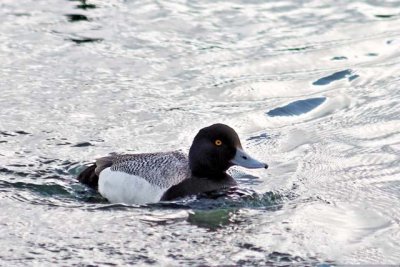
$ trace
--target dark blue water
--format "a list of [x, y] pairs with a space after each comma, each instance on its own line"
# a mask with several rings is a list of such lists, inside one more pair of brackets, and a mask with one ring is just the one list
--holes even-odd
[[[398, 264], [400, 260], [400, 118], [399, 77], [400, 55], [400, 1], [232, 1], [181, 2], [177, 1], [65, 1], [4, 0], [0, 4], [0, 244], [0, 265], [9, 266], [62, 266], [145, 265], [170, 266], [204, 265], [275, 266], [329, 264]], [[224, 122], [237, 130], [247, 151], [270, 164], [268, 170], [231, 170], [239, 185], [238, 189], [183, 199], [175, 202], [133, 206], [110, 204], [96, 192], [78, 183], [75, 178], [85, 165], [97, 158], [113, 152], [143, 152], [187, 149], [198, 129], [216, 122]]]
[[326, 99], [325, 97], [320, 97], [318, 98], [313, 98], [302, 100], [298, 100], [290, 103], [282, 107], [279, 107], [274, 109], [267, 112], [267, 115], [272, 116], [270, 117], [281, 116], [296, 116], [307, 113], [311, 111], [323, 103]]

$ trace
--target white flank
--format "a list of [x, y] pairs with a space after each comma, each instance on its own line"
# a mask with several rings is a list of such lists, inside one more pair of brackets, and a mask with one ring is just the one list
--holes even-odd
[[154, 203], [159, 201], [163, 194], [167, 189], [156, 186], [151, 184], [141, 177], [118, 171], [111, 171], [110, 167], [105, 169], [100, 173], [98, 186], [100, 194], [112, 203], [137, 204]]

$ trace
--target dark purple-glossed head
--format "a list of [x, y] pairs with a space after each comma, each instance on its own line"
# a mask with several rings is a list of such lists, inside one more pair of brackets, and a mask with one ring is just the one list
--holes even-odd
[[243, 151], [240, 140], [236, 132], [229, 126], [222, 124], [214, 124], [212, 125], [201, 129], [195, 137], [189, 151], [189, 164], [193, 175], [200, 177], [208, 177], [219, 176], [225, 172], [231, 166], [236, 165], [248, 168], [268, 168], [268, 165], [253, 158]]

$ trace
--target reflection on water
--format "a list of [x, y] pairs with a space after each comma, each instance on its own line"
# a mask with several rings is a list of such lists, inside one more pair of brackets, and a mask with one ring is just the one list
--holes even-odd
[[[31, 0], [6, 1], [1, 4], [0, 69], [0, 203], [1, 265], [145, 265], [274, 265], [278, 266], [344, 263], [349, 264], [397, 264], [400, 260], [400, 205], [400, 153], [399, 110], [400, 6], [398, 1], [328, 1], [322, 5], [319, 1], [266, 1], [204, 2], [154, 1], [57, 0], [51, 3]], [[78, 183], [75, 178], [82, 168], [96, 158], [115, 152], [143, 152], [187, 149], [199, 128], [216, 122], [227, 123], [237, 130], [246, 150], [269, 163], [269, 170], [231, 169], [230, 173], [238, 182], [238, 188], [173, 201], [136, 206], [110, 204], [96, 192]]]
[[85, 0], [70, 0], [68, 1], [74, 2], [78, 2], [76, 6], [76, 8], [82, 9], [85, 10], [92, 9], [96, 8], [96, 5], [91, 3], [87, 3], [89, 2]]
[[83, 37], [81, 38], [69, 38], [69, 40], [77, 44], [83, 44], [87, 43], [100, 42], [104, 40], [100, 38], [91, 38]]
[[[344, 70], [342, 71], [336, 72], [328, 76], [321, 78], [314, 82], [313, 81], [313, 85], [326, 85], [334, 81], [338, 80], [343, 79], [351, 75], [351, 70]], [[350, 76], [349, 79], [350, 81]]]
[[84, 15], [78, 14], [66, 14], [68, 15], [64, 15], [67, 17], [69, 22], [74, 22], [85, 21], [89, 21], [88, 17]]
[[220, 209], [213, 210], [201, 211], [196, 211], [189, 213], [188, 222], [199, 227], [204, 227], [213, 230], [227, 225], [235, 222], [235, 213], [239, 212], [238, 210]]
[[269, 111], [267, 114], [268, 115], [272, 117], [277, 116], [287, 116], [300, 115], [304, 113], [306, 113], [314, 109], [323, 103], [326, 99], [325, 97], [321, 97], [317, 98], [313, 98], [304, 100], [298, 100], [287, 105], [283, 107], [279, 107]]

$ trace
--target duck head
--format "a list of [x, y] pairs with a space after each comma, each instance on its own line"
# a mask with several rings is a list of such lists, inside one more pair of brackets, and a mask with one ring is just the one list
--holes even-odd
[[215, 124], [201, 129], [195, 137], [189, 151], [189, 164], [192, 174], [197, 177], [217, 177], [224, 176], [227, 169], [234, 165], [241, 166], [247, 168], [263, 168], [267, 169], [268, 165], [253, 158], [243, 150], [239, 137], [235, 130], [228, 126], [223, 124]]

